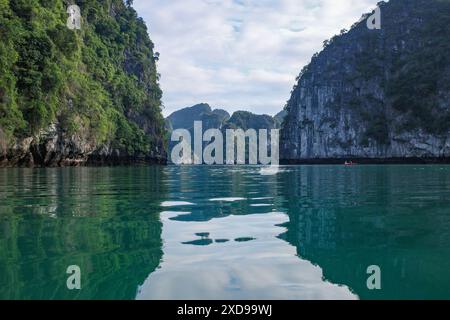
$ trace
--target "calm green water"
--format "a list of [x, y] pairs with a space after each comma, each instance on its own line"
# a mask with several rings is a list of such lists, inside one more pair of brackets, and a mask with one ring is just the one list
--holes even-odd
[[[450, 166], [312, 166], [282, 167], [277, 175], [262, 175], [259, 167], [171, 167], [29, 169], [0, 169], [0, 299], [292, 299], [411, 299], [450, 298]], [[366, 268], [371, 265], [380, 265], [382, 289], [375, 291], [368, 290]], [[78, 265], [81, 269], [81, 290], [69, 291], [66, 285], [68, 265]]]

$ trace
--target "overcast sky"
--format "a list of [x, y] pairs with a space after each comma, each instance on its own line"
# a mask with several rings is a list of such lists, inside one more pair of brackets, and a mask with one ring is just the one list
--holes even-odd
[[274, 115], [282, 109], [289, 97], [296, 78], [303, 66], [309, 62], [312, 55], [321, 49], [323, 41], [330, 38], [360, 19], [361, 15], [374, 9], [378, 0], [134, 0], [134, 6], [138, 13], [146, 21], [152, 41], [156, 44], [154, 49], [162, 55], [157, 67], [161, 76], [161, 85], [164, 92], [163, 100], [165, 117], [175, 110], [203, 102], [209, 103], [215, 108], [223, 108], [230, 112], [238, 110], [246, 110], [256, 113]]

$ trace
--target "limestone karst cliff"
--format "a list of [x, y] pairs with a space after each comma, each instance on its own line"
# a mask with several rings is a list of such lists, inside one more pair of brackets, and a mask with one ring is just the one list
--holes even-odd
[[366, 22], [368, 14], [349, 31], [343, 30], [341, 34], [324, 43], [324, 50], [313, 57], [310, 64], [303, 69], [286, 107], [287, 115], [281, 133], [281, 158], [292, 163], [309, 160], [353, 158], [378, 159], [432, 159], [450, 157], [450, 40], [450, 1], [428, 0], [392, 0], [379, 3], [381, 14], [381, 29], [369, 30]]
[[[131, 6], [132, 1], [113, 0], [103, 1], [88, 0], [80, 1], [30, 1], [0, 0], [0, 166], [54, 166], [143, 162], [162, 163], [166, 158], [164, 120], [161, 113], [161, 90], [158, 83], [159, 76], [156, 70], [157, 55], [148, 36], [146, 25]], [[67, 28], [69, 5], [78, 5], [81, 16], [79, 29]]]

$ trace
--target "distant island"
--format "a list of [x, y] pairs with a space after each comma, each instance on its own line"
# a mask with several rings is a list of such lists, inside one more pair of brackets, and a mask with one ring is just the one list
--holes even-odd
[[[209, 129], [218, 129], [225, 133], [227, 129], [241, 129], [245, 130], [252, 129], [257, 130], [266, 129], [270, 132], [271, 129], [280, 129], [287, 112], [282, 111], [273, 117], [269, 115], [260, 115], [245, 111], [237, 111], [230, 115], [227, 111], [220, 109], [213, 109], [208, 103], [201, 103], [190, 107], [184, 108], [174, 112], [166, 118], [166, 128], [168, 132], [168, 138], [169, 152], [179, 141], [171, 141], [171, 134], [174, 130], [181, 129], [187, 129], [193, 137], [194, 135], [194, 123], [197, 121], [202, 123], [202, 129], [204, 133]], [[208, 145], [205, 141], [204, 146]], [[190, 147], [193, 151], [194, 146]]]

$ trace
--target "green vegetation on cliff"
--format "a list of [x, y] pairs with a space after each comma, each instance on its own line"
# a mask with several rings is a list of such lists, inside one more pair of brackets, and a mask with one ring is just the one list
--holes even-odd
[[373, 30], [367, 28], [366, 20], [372, 13], [367, 14], [348, 31], [344, 30], [339, 35], [324, 43], [324, 49], [313, 56], [310, 63], [301, 72], [286, 108], [288, 114], [281, 130], [281, 157], [290, 160], [342, 158], [448, 158], [450, 154], [450, 103], [450, 59], [448, 53], [450, 49], [450, 0], [391, 0], [378, 3], [381, 14], [381, 28]]
[[388, 95], [393, 101], [393, 107], [397, 110], [410, 116], [405, 122], [403, 128], [407, 130], [420, 127], [433, 134], [444, 135], [449, 132], [450, 122], [450, 109], [448, 105], [448, 93], [450, 89], [450, 76], [448, 68], [450, 64], [450, 1], [446, 0], [430, 2], [428, 6], [421, 7], [416, 9], [423, 17], [425, 22], [422, 28], [415, 32], [420, 45], [420, 50], [410, 51], [406, 57], [399, 54], [394, 55], [394, 70], [399, 70], [394, 75], [393, 79], [388, 84]]
[[[32, 0], [0, 0], [0, 139], [4, 145], [29, 137], [34, 137], [54, 124], [67, 135], [78, 135], [89, 138], [88, 143], [98, 149], [105, 147], [119, 151], [130, 156], [143, 155], [161, 155], [164, 145], [164, 120], [161, 114], [161, 91], [159, 87], [153, 45], [147, 34], [147, 29], [143, 21], [130, 6], [131, 1], [113, 0], [80, 0], [76, 1]], [[82, 30], [70, 30], [66, 25], [68, 17], [67, 9], [72, 3], [80, 6], [82, 17]]]

